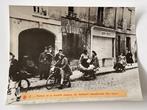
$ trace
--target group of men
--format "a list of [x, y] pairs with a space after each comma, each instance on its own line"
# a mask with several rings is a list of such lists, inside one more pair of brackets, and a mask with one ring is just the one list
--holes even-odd
[[[24, 76], [24, 74], [22, 75], [23, 72], [20, 71], [32, 72], [29, 74], [36, 74], [36, 72], [39, 72], [40, 76], [40, 80], [44, 78], [45, 79], [47, 79], [50, 73], [50, 69], [53, 64], [54, 63], [55, 63], [54, 66], [56, 66], [60, 68], [64, 71], [62, 76], [60, 80], [62, 80], [60, 84], [61, 84], [62, 87], [63, 81], [65, 76], [67, 76], [66, 78], [70, 79], [69, 78], [72, 73], [71, 69], [70, 68], [68, 60], [63, 53], [61, 49], [59, 51], [54, 58], [52, 51], [52, 47], [48, 46], [50, 47], [45, 47], [44, 51], [40, 54], [39, 59], [39, 63], [38, 67], [36, 67], [32, 60], [27, 56], [24, 56], [22, 60], [21, 59], [21, 63], [17, 60], [15, 58], [14, 54], [10, 53], [10, 62], [9, 77], [8, 94], [11, 94], [11, 90], [10, 83], [11, 80], [17, 83], [14, 85], [16, 86], [16, 90], [17, 92], [20, 88], [18, 84], [18, 83]], [[19, 91], [16, 96], [18, 101], [20, 98]], [[29, 84], [29, 81], [28, 82]]]
[[58, 67], [64, 71], [64, 75], [61, 75], [64, 77], [61, 77], [62, 82], [61, 80], [61, 85], [63, 84], [63, 80], [65, 76], [69, 79], [69, 78], [72, 73], [71, 69], [69, 65], [69, 62], [66, 56], [65, 58], [65, 55], [64, 55], [62, 50], [60, 49], [59, 51], [55, 56], [54, 58], [52, 51], [52, 47], [48, 46], [50, 47], [45, 47], [44, 52], [41, 53], [39, 57], [39, 68], [40, 80], [45, 79], [47, 79], [49, 75], [52, 64], [53, 65], [57, 67]]

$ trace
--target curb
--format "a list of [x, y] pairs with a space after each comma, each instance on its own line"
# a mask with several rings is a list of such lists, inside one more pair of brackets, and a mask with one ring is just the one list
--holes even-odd
[[[97, 73], [96, 72], [96, 76], [104, 74], [107, 74], [112, 73], [117, 71], [114, 70], [110, 70], [112, 71], [108, 71]], [[139, 68], [136, 66], [134, 67], [126, 68], [126, 70], [131, 70], [132, 69]]]

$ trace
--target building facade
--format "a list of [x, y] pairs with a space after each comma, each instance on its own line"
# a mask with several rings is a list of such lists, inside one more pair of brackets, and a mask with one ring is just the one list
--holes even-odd
[[116, 20], [117, 24], [116, 22], [116, 46], [117, 44], [116, 49], [116, 53], [117, 57], [120, 53], [122, 53], [126, 54], [128, 52], [126, 51], [131, 51], [133, 54], [134, 61], [136, 61], [137, 57], [136, 55], [137, 51], [137, 46], [136, 35], [135, 30], [136, 32], [135, 23], [135, 8], [130, 8], [132, 7], [128, 8], [122, 7], [120, 8], [118, 8], [116, 12], [117, 13]]
[[52, 7], [30, 6], [10, 6], [10, 51], [17, 57], [15, 58], [21, 59], [25, 55], [30, 55], [36, 63], [38, 60], [39, 54], [43, 51], [45, 46], [52, 46], [55, 54], [59, 49], [63, 49], [64, 54], [71, 60], [80, 58], [80, 55], [84, 49], [87, 49], [90, 54], [92, 50], [97, 52], [101, 67], [102, 66], [108, 66], [113, 65], [113, 61], [121, 52], [125, 53], [130, 49], [135, 57], [136, 51], [136, 40], [135, 31], [134, 8], [120, 7], [121, 8], [109, 7], [67, 7]]

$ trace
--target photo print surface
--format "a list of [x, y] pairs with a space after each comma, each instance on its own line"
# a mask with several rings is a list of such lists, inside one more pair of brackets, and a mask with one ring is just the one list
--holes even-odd
[[135, 24], [135, 7], [77, 7], [67, 6], [63, 7], [43, 6], [15, 6], [13, 5], [9, 7], [10, 17], [9, 15], [10, 25], [10, 62], [7, 95], [7, 104], [17, 104], [61, 102], [90, 101], [125, 100], [142, 100], [142, 95], [140, 86], [139, 75], [137, 60], [137, 46]]

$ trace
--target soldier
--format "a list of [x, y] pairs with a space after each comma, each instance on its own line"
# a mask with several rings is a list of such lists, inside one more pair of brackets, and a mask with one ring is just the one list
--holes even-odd
[[59, 55], [59, 59], [57, 63], [56, 64], [57, 67], [62, 68], [60, 69], [64, 71], [62, 72], [61, 70], [61, 79], [59, 89], [62, 89], [64, 86], [64, 81], [66, 80], [67, 83], [68, 81], [68, 87], [71, 87], [70, 78], [70, 77], [72, 74], [72, 70], [71, 69], [67, 58], [64, 54], [60, 53]]
[[[40, 62], [39, 66], [40, 80], [44, 79], [42, 78], [47, 79], [48, 76], [51, 63], [51, 57], [50, 59], [51, 55], [48, 50], [48, 47], [45, 47], [44, 52], [41, 53], [39, 57], [39, 64]], [[49, 56], [50, 56], [50, 57], [49, 58]]]
[[[48, 67], [48, 72], [49, 74], [50, 70], [52, 63], [53, 59], [53, 55], [52, 46], [48, 46], [47, 57], [48, 65], [49, 69]], [[46, 79], [48, 76], [48, 74], [45, 74]]]

